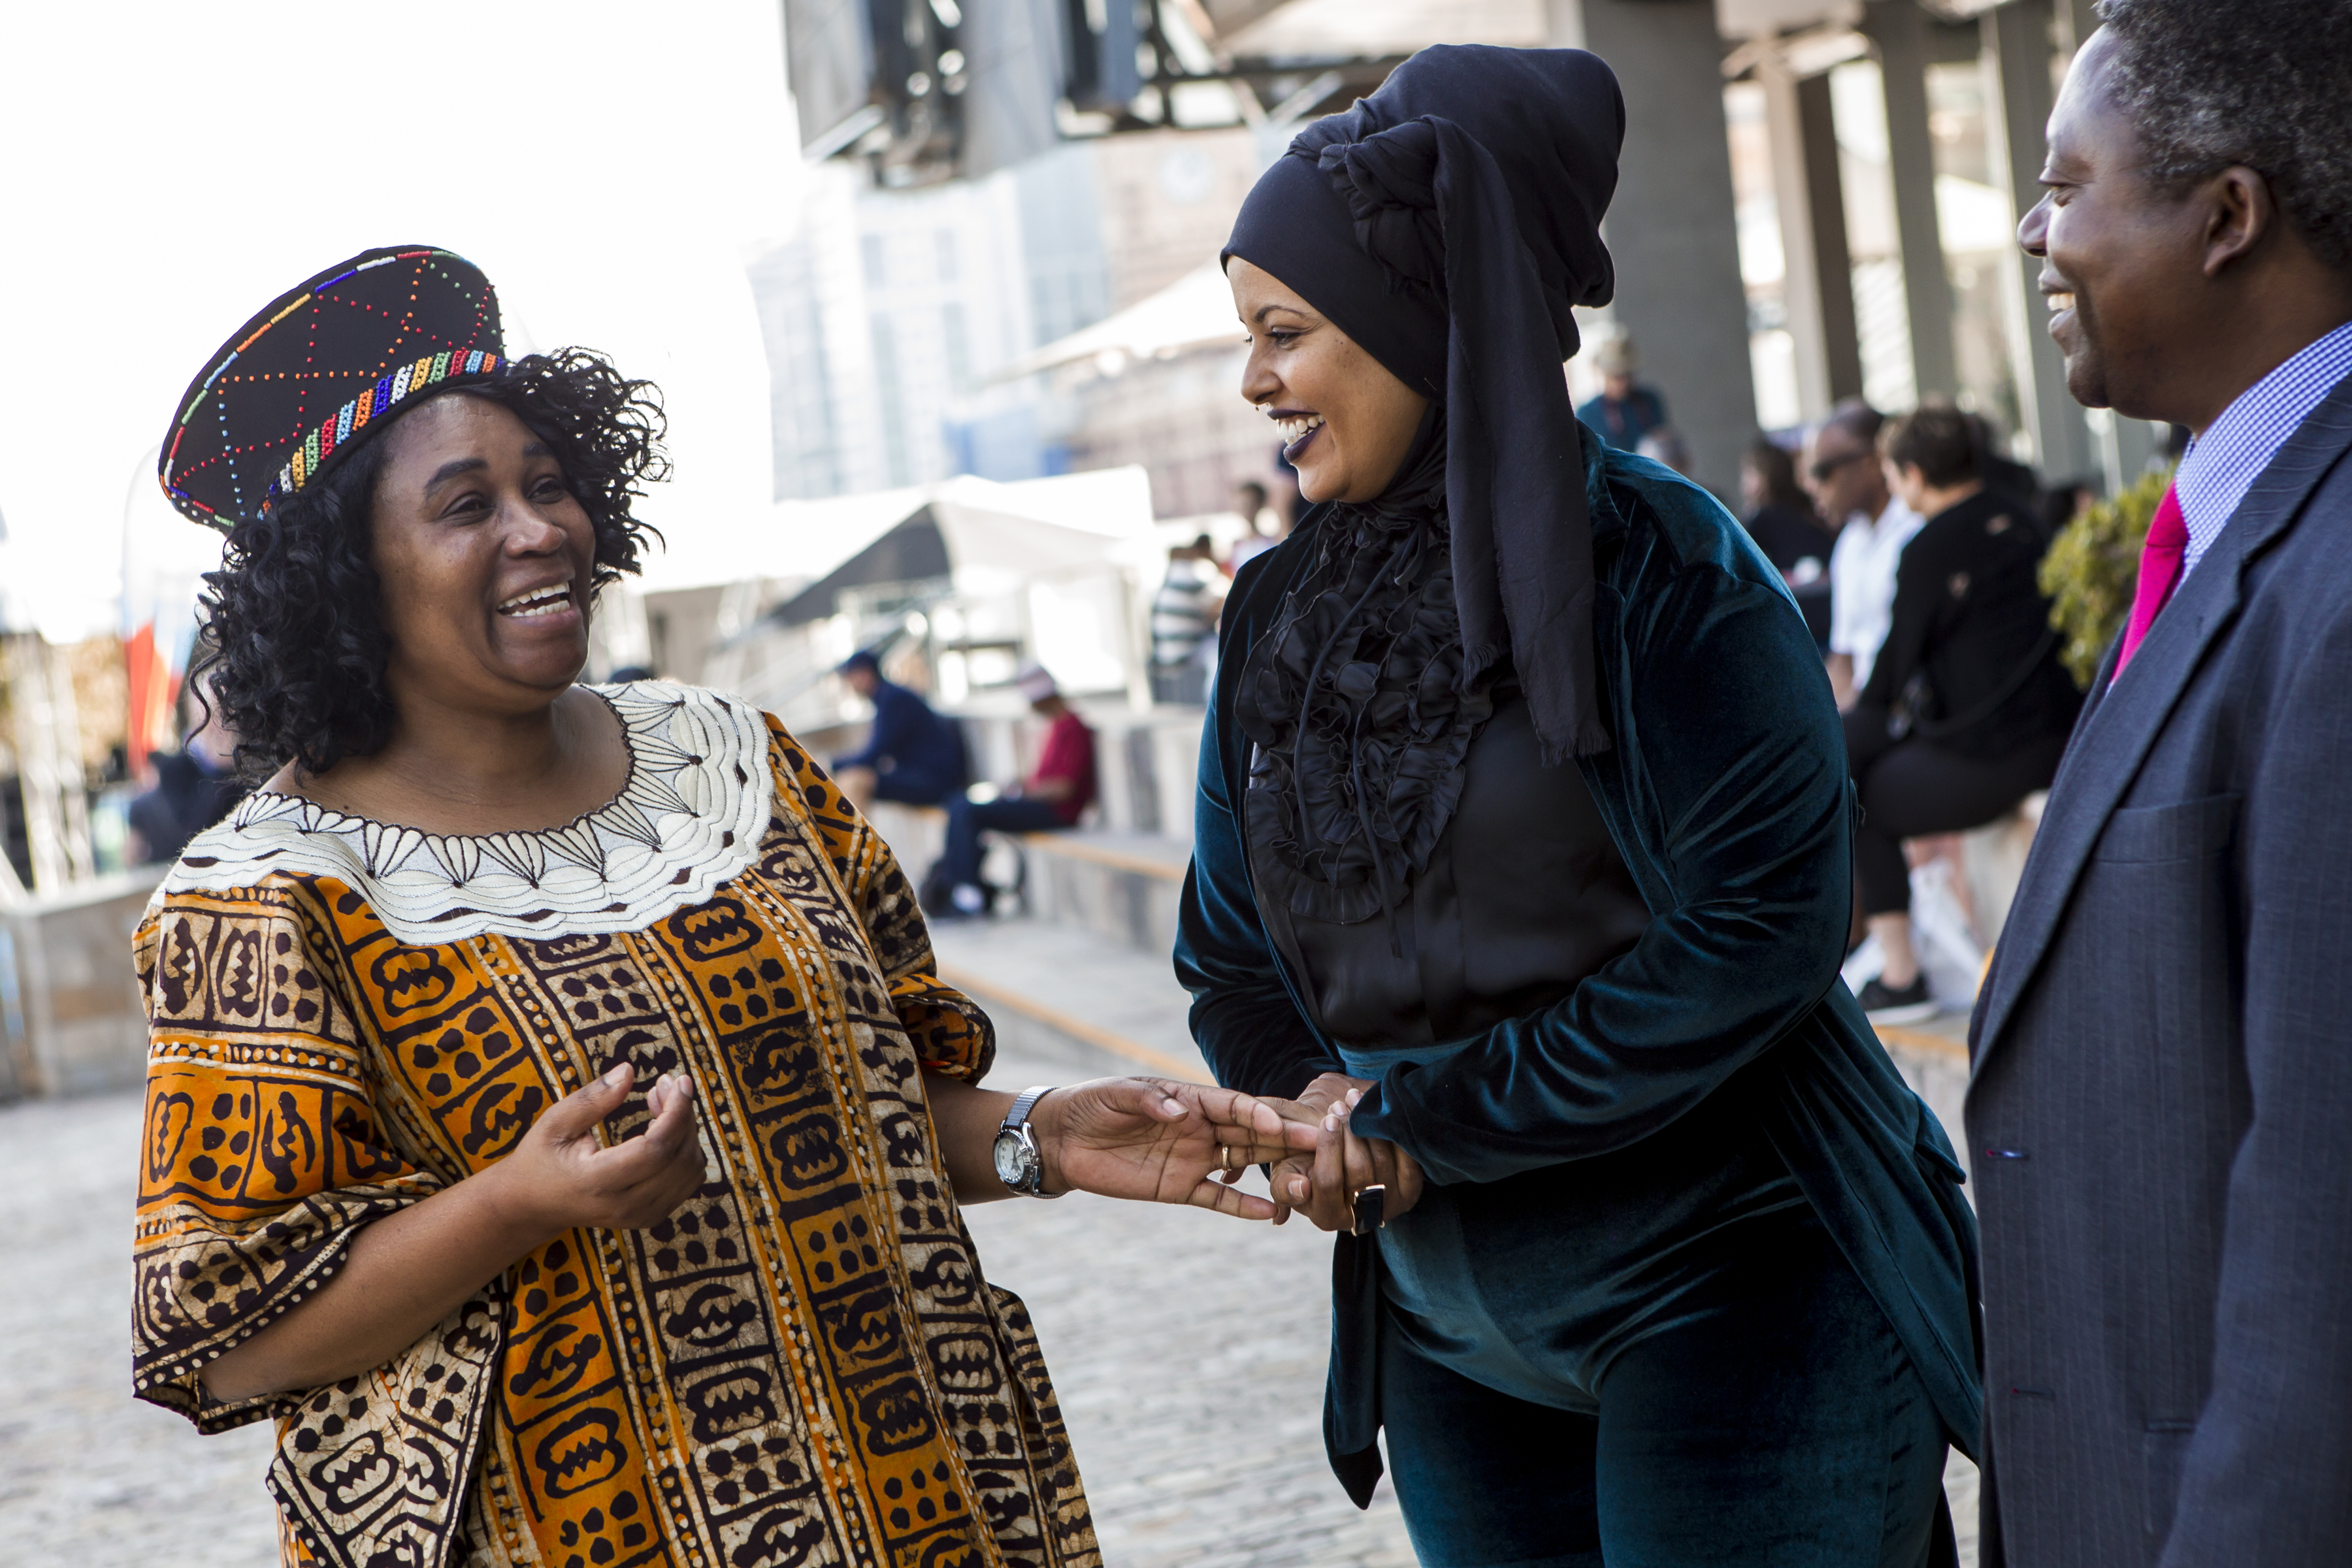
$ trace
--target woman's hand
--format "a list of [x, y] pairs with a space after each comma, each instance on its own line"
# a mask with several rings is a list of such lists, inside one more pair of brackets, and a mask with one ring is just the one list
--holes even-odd
[[[1344, 1103], [1350, 1089], [1361, 1082], [1336, 1073], [1322, 1073], [1295, 1100], [1268, 1100], [1288, 1120], [1316, 1130], [1334, 1105]], [[1269, 1189], [1279, 1209], [1273, 1221], [1277, 1226], [1286, 1222], [1293, 1206], [1305, 1206], [1308, 1200], [1314, 1167], [1313, 1151], [1292, 1154], [1273, 1165], [1269, 1173]]]
[[1283, 1223], [1291, 1208], [1298, 1209], [1323, 1231], [1351, 1230], [1355, 1225], [1354, 1195], [1369, 1184], [1384, 1186], [1381, 1222], [1400, 1216], [1416, 1205], [1425, 1184], [1422, 1171], [1411, 1155], [1386, 1139], [1357, 1137], [1347, 1126], [1348, 1116], [1375, 1081], [1327, 1073], [1317, 1078], [1296, 1101], [1273, 1101], [1295, 1125], [1305, 1124], [1315, 1129], [1317, 1141], [1312, 1155], [1294, 1153], [1274, 1167], [1270, 1186], [1274, 1198], [1282, 1207], [1274, 1223]]
[[670, 1215], [708, 1179], [690, 1079], [667, 1074], [656, 1081], [646, 1099], [653, 1118], [640, 1135], [608, 1145], [600, 1144], [595, 1130], [624, 1104], [635, 1081], [635, 1067], [625, 1061], [546, 1110], [509, 1156], [483, 1174], [497, 1173], [496, 1201], [524, 1230], [549, 1237], [583, 1226], [619, 1230], [646, 1227]]
[[1078, 1189], [1113, 1197], [1202, 1206], [1247, 1219], [1276, 1218], [1278, 1205], [1212, 1178], [1220, 1172], [1240, 1173], [1255, 1164], [1314, 1149], [1316, 1133], [1310, 1125], [1287, 1119], [1268, 1103], [1230, 1089], [1175, 1080], [1108, 1078], [1056, 1089], [1039, 1100], [1029, 1113], [1044, 1165], [1044, 1188], [1050, 1193]]

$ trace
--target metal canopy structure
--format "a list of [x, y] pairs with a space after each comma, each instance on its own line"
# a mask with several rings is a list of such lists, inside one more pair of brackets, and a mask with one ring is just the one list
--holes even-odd
[[1433, 43], [1475, 42], [1538, 45], [1548, 42], [1547, 0], [782, 0], [790, 73], [805, 156], [861, 159], [885, 186], [910, 186], [992, 173], [1067, 140], [1146, 130], [1288, 123], [1340, 108], [1375, 89], [1406, 56]]
[[[1628, 133], [1620, 184], [1604, 232], [1621, 264], [1609, 324], [1637, 341], [1645, 376], [1664, 390], [1701, 481], [1728, 496], [1759, 418], [1777, 428], [1817, 420], [1838, 400], [1866, 393], [1892, 409], [1926, 395], [1958, 395], [2022, 437], [2019, 451], [2055, 479], [2099, 475], [2111, 487], [2137, 475], [2150, 448], [2148, 431], [2074, 407], [2009, 231], [2036, 198], [2042, 129], [2058, 69], [2096, 21], [2091, 0], [784, 0], [806, 153], [862, 161], [884, 187], [984, 174], [1070, 142], [1144, 131], [1263, 127], [1262, 158], [1291, 123], [1346, 107], [1418, 48], [1444, 42], [1590, 47], [1612, 63], [1626, 90]], [[1050, 346], [1108, 355], [1183, 336], [1178, 292], [1113, 331]], [[1731, 125], [1709, 100], [1760, 88], [1750, 132]], [[1849, 112], [1881, 123], [1858, 170]], [[1726, 136], [1751, 150], [1736, 195]], [[1747, 360], [1755, 377], [1724, 374]]]

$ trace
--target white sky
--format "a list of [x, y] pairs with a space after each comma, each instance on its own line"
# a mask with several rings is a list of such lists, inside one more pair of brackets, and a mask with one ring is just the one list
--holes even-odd
[[594, 0], [413, 0], [397, 5], [232, 0], [56, 4], [0, 0], [0, 602], [58, 641], [116, 628], [127, 531], [134, 585], [143, 565], [210, 546], [159, 497], [152, 458], [186, 384], [251, 311], [325, 266], [372, 245], [429, 242], [470, 257], [499, 287], [510, 347], [586, 344], [664, 388], [677, 477], [643, 510], [675, 538], [760, 525], [769, 510], [771, 464], [767, 370], [743, 260], [791, 227], [801, 174], [774, 0], [702, 0], [657, 5]]

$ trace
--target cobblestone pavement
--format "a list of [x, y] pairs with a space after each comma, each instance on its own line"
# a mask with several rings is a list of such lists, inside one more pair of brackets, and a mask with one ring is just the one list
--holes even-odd
[[[1413, 1562], [1391, 1497], [1363, 1515], [1347, 1502], [1323, 1465], [1318, 1423], [1328, 1326], [1328, 1247], [1312, 1233], [1245, 1224], [1202, 1212], [1077, 1201], [978, 1207], [970, 1218], [990, 1277], [1024, 1295], [1040, 1326], [1113, 1567], [1409, 1568]], [[13, 1373], [0, 1413], [0, 1563], [87, 1568], [258, 1568], [277, 1561], [272, 1507], [262, 1484], [271, 1448], [266, 1425], [211, 1437], [128, 1395], [129, 1237], [139, 1105], [132, 1096], [0, 1108], [0, 1189], [14, 1195], [0, 1226], [0, 1363]], [[1003, 1081], [1067, 1081], [1068, 1066], [1004, 1061]]]
[[[1279, 1230], [1196, 1211], [1146, 1210], [1079, 1198], [1066, 1202], [990, 1205], [966, 1212], [989, 1279], [1021, 1294], [1035, 1320], [1088, 1487], [1109, 1568], [1268, 1568], [1332, 1564], [1410, 1568], [1416, 1561], [1385, 1479], [1369, 1513], [1358, 1513], [1340, 1493], [1323, 1459], [1319, 1411], [1328, 1342], [1329, 1241], [1296, 1220]], [[1959, 1535], [1961, 1568], [1976, 1568], [1977, 1472], [1955, 1452], [1945, 1479]], [[1068, 1073], [1002, 1058], [991, 1079], [1000, 1087], [1068, 1080]]]
[[[988, 1278], [1020, 1294], [1030, 1309], [1059, 1393], [1110, 1568], [1410, 1568], [1416, 1562], [1385, 1480], [1370, 1512], [1360, 1513], [1339, 1489], [1324, 1459], [1320, 1421], [1329, 1330], [1329, 1241], [1298, 1220], [1278, 1229], [1197, 1210], [1109, 1204], [1078, 1195], [1065, 1201], [998, 1203], [966, 1212]], [[1070, 1073], [1001, 1058], [990, 1079], [1002, 1087], [1068, 1080]]]
[[[985, 1205], [968, 1216], [990, 1278], [1023, 1294], [1037, 1322], [1091, 1494], [1109, 1568], [1406, 1568], [1415, 1562], [1386, 1487], [1368, 1514], [1349, 1506], [1323, 1465], [1318, 1419], [1328, 1331], [1328, 1243], [1297, 1223], [1279, 1231], [1197, 1211], [1114, 1205], [1080, 1197], [1065, 1203]], [[0, 1188], [15, 1197], [0, 1222], [0, 1361], [13, 1374], [0, 1414], [0, 1563], [100, 1568], [260, 1568], [275, 1561], [273, 1510], [261, 1483], [269, 1450], [266, 1426], [203, 1439], [177, 1417], [130, 1399], [127, 1386], [128, 1238], [139, 1103], [121, 1095], [0, 1109]], [[1067, 1080], [1068, 1066], [1005, 1059], [995, 1076], [1004, 1084]], [[1973, 1472], [1955, 1459], [1955, 1511], [1973, 1526]]]

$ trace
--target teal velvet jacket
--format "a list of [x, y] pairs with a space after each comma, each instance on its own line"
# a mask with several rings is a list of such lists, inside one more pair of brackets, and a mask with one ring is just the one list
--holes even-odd
[[[1956, 1159], [1937, 1121], [1898, 1075], [1839, 974], [1851, 907], [1852, 801], [1839, 718], [1817, 650], [1779, 574], [1714, 497], [1656, 463], [1612, 449], [1581, 436], [1596, 570], [1595, 640], [1613, 749], [1576, 763], [1652, 914], [1643, 937], [1559, 1004], [1468, 1038], [1391, 1053], [1352, 1119], [1358, 1132], [1393, 1140], [1438, 1184], [1485, 1183], [1621, 1148], [1655, 1132], [1738, 1074], [1738, 1092], [1907, 1350], [1956, 1447], [1974, 1456], [1980, 1415], [1975, 1226]], [[1194, 855], [1182, 896], [1175, 961], [1197, 1042], [1220, 1082], [1253, 1092], [1293, 1097], [1320, 1072], [1345, 1070], [1340, 1049], [1313, 1026], [1258, 915], [1238, 812], [1248, 761], [1233, 703], [1246, 655], [1310, 560], [1323, 510], [1316, 509], [1284, 544], [1244, 568], [1223, 614], [1218, 678], [1202, 748]], [[1335, 1258], [1335, 1321], [1324, 1428], [1333, 1468], [1361, 1506], [1378, 1478], [1379, 1246], [1341, 1236]]]

